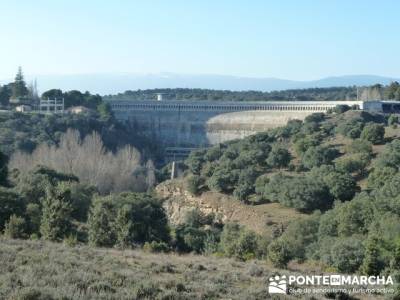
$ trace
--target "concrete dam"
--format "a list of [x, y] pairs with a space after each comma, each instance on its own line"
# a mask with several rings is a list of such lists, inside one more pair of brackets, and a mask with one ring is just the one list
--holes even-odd
[[177, 151], [187, 149], [203, 147], [234, 139], [241, 138], [268, 129], [285, 125], [289, 120], [296, 119], [302, 120], [308, 115], [318, 112], [324, 112], [338, 105], [356, 106], [362, 110], [365, 102], [359, 101], [312, 101], [246, 102], [190, 101], [161, 100], [163, 101], [150, 100], [146, 101], [113, 100], [108, 102], [118, 120], [127, 122], [136, 130], [153, 139], [163, 147], [173, 149]]

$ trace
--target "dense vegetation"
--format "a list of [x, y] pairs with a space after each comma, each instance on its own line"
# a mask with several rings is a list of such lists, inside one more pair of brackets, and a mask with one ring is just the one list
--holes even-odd
[[[387, 127], [388, 120], [379, 115], [374, 115], [364, 112], [348, 111], [344, 113], [331, 115], [315, 114], [307, 117], [304, 122], [290, 121], [286, 126], [240, 140], [221, 144], [211, 148], [192, 152], [186, 161], [189, 171], [186, 181], [188, 190], [194, 194], [199, 194], [207, 190], [230, 194], [247, 204], [278, 202], [285, 206], [310, 214], [309, 218], [294, 221], [284, 230], [268, 242], [267, 255], [272, 263], [279, 267], [285, 267], [290, 260], [310, 261], [317, 260], [340, 272], [358, 272], [371, 275], [394, 273], [398, 270], [397, 263], [400, 246], [400, 224], [399, 191], [400, 141], [397, 134], [397, 124], [390, 121], [391, 127]], [[393, 134], [385, 136], [385, 129]], [[392, 115], [389, 120], [395, 119]]]
[[[129, 90], [115, 95], [110, 95], [104, 96], [104, 100], [154, 100], [157, 93], [162, 93], [165, 100], [199, 100], [222, 101], [312, 101], [357, 100], [357, 87], [352, 87], [340, 87], [318, 88], [297, 89], [267, 92], [253, 91], [238, 91], [220, 90], [198, 89], [181, 88], [169, 89], [157, 89], [139, 90], [133, 91]], [[363, 100], [374, 99], [393, 99], [400, 100], [400, 84], [394, 81], [391, 85], [387, 86], [376, 85], [371, 87], [360, 88], [358, 97]]]

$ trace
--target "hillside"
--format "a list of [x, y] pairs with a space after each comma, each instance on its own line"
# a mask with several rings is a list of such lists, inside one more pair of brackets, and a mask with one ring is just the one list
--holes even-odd
[[273, 231], [282, 228], [286, 228], [289, 222], [308, 216], [290, 208], [285, 207], [278, 203], [268, 203], [256, 205], [246, 205], [238, 201], [232, 196], [217, 192], [206, 192], [198, 196], [194, 196], [185, 190], [184, 182], [181, 180], [165, 181], [156, 187], [157, 194], [164, 200], [163, 204], [170, 221], [174, 224], [179, 224], [184, 223], [187, 213], [194, 209], [198, 209], [206, 215], [214, 214], [219, 221], [223, 223], [229, 223], [236, 222], [257, 233], [272, 238]]
[[[70, 246], [40, 241], [9, 240], [0, 237], [0, 261], [3, 269], [0, 275], [0, 299], [10, 300], [97, 299], [119, 300], [130, 299], [163, 299], [167, 300], [192, 299], [270, 299], [268, 292], [268, 278], [277, 272], [288, 275], [289, 271], [278, 270], [267, 265], [262, 261], [241, 262], [236, 260], [209, 256], [164, 254], [160, 253], [154, 254], [136, 250], [127, 250], [123, 251], [111, 249], [92, 248], [85, 246]], [[361, 299], [384, 299], [379, 294], [370, 296], [363, 295]], [[294, 265], [290, 274], [304, 274], [305, 270], [296, 270]], [[319, 299], [334, 299], [336, 295], [328, 295], [319, 295]], [[300, 299], [293, 296], [283, 296], [278, 299]], [[306, 272], [319, 272], [317, 267]], [[360, 299], [355, 295], [355, 299]]]

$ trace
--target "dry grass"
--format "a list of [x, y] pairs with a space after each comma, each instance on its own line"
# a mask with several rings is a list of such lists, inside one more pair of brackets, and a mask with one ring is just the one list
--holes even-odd
[[[39, 241], [10, 240], [0, 237], [0, 262], [2, 269], [0, 275], [0, 299], [14, 300], [93, 299], [121, 300], [126, 299], [168, 299], [172, 300], [187, 299], [271, 299], [268, 293], [267, 286], [269, 276], [277, 274], [286, 275], [323, 274], [324, 268], [319, 264], [300, 264], [292, 261], [287, 271], [274, 269], [263, 261], [240, 262], [231, 259], [193, 255], [153, 254], [137, 250], [96, 249], [85, 246], [69, 247], [65, 245]], [[315, 295], [315, 298], [305, 298], [301, 296], [281, 296], [272, 299], [327, 299], [322, 295]], [[384, 299], [380, 295], [360, 296], [354, 299]]]
[[267, 291], [267, 279], [271, 273], [263, 262], [240, 262], [229, 259], [222, 258], [188, 255], [181, 256], [172, 254], [151, 254], [138, 250], [120, 251], [112, 249], [95, 249], [84, 246], [71, 248], [62, 244], [56, 244], [39, 241], [24, 241], [0, 239], [0, 255], [2, 270], [0, 277], [0, 299], [265, 299], [269, 297]]

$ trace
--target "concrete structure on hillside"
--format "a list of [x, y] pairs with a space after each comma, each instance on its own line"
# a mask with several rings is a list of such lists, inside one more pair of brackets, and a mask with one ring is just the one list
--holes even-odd
[[38, 111], [39, 113], [50, 114], [56, 114], [60, 113], [60, 114], [64, 113], [64, 99], [40, 99], [40, 101], [38, 107]]
[[164, 100], [163, 99], [143, 101], [114, 100], [108, 101], [117, 119], [128, 122], [132, 125], [133, 130], [140, 131], [164, 147], [171, 157], [184, 156], [193, 148], [204, 147], [218, 143], [243, 137], [272, 128], [285, 125], [290, 120], [297, 119], [301, 120], [313, 113], [324, 112], [339, 105], [346, 105], [355, 107], [361, 110], [379, 110], [379, 105], [373, 102], [369, 103], [361, 101], [311, 101], [245, 102], [195, 101], [180, 101]]

